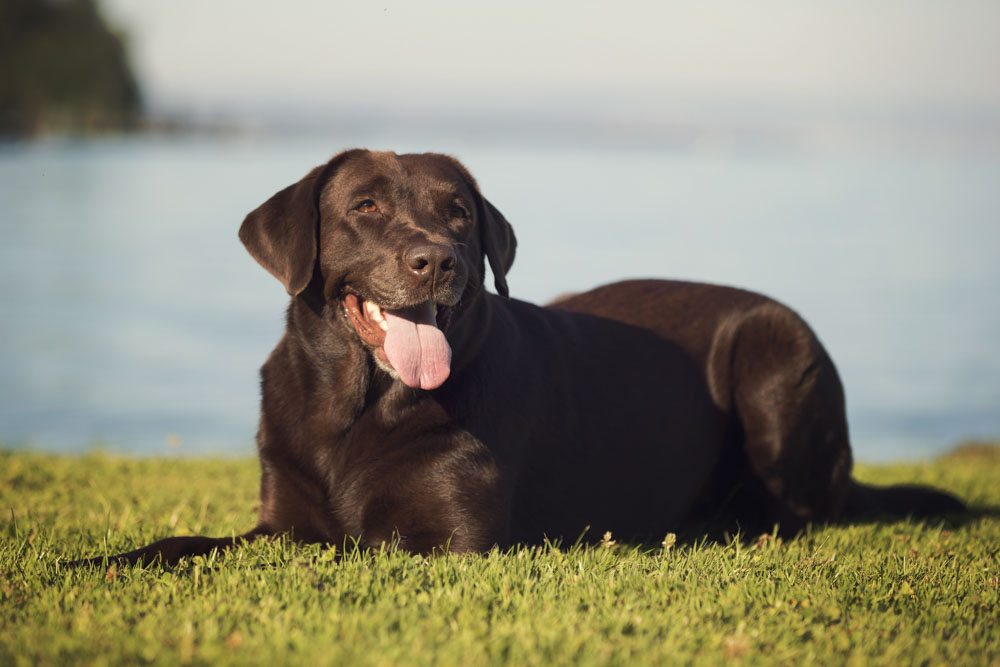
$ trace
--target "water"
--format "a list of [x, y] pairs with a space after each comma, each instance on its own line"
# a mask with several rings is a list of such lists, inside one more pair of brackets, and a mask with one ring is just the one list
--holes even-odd
[[383, 137], [312, 137], [142, 138], [6, 146], [0, 159], [0, 443], [59, 451], [81, 451], [100, 443], [112, 450], [142, 453], [252, 453], [259, 397], [257, 370], [281, 334], [286, 297], [281, 286], [246, 255], [235, 234], [245, 213], [340, 148], [360, 143], [399, 150], [442, 150], [460, 156], [514, 226], [519, 238], [518, 258], [508, 279], [514, 296], [536, 301], [623, 277], [656, 276], [710, 281], [760, 290], [794, 307], [815, 327], [837, 363], [847, 389], [851, 431], [858, 459], [875, 460], [929, 456], [964, 438], [1000, 436], [1000, 158], [994, 155], [866, 150], [656, 150], [548, 145], [498, 145], [468, 136], [456, 142]]

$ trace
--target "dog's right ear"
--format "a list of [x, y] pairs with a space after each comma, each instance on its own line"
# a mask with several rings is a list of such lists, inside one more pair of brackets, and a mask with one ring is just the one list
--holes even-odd
[[330, 176], [349, 153], [341, 153], [325, 164], [314, 168], [298, 182], [281, 190], [245, 217], [239, 231], [239, 237], [252, 257], [269, 272], [281, 281], [290, 295], [295, 296], [303, 291], [312, 278], [318, 252], [319, 195]]
[[269, 272], [281, 281], [290, 295], [295, 296], [305, 289], [312, 277], [317, 254], [318, 195], [321, 186], [319, 177], [325, 170], [323, 165], [313, 169], [300, 181], [281, 190], [245, 217], [239, 231], [239, 237], [252, 257]]

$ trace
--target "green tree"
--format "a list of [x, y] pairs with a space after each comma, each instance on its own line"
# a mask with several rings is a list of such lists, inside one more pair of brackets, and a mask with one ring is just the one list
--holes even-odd
[[129, 64], [123, 38], [110, 30], [93, 0], [0, 0], [0, 135], [11, 136], [35, 135], [48, 132], [86, 133], [97, 131], [114, 131], [135, 127], [141, 119], [141, 99], [139, 87]]

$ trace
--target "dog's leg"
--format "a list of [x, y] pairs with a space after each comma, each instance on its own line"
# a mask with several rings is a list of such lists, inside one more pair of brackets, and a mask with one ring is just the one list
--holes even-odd
[[456, 430], [449, 437], [435, 436], [419, 441], [420, 460], [406, 459], [407, 465], [394, 466], [389, 474], [380, 478], [378, 484], [369, 486], [371, 491], [358, 506], [359, 534], [362, 545], [375, 548], [388, 545], [417, 554], [485, 552], [497, 545], [506, 546], [509, 542], [512, 487], [489, 451], [469, 434]]
[[70, 567], [103, 567], [105, 563], [109, 564], [128, 565], [140, 563], [149, 564], [159, 561], [162, 565], [173, 565], [186, 556], [204, 555], [216, 548], [221, 551], [268, 534], [267, 530], [259, 527], [243, 535], [224, 538], [214, 538], [199, 536], [186, 536], [166, 538], [132, 551], [111, 556], [87, 558], [68, 562]]
[[842, 385], [831, 359], [806, 324], [794, 313], [777, 304], [768, 304], [741, 324], [733, 351], [733, 402], [744, 436], [743, 446], [752, 474], [762, 481], [767, 493], [776, 501], [771, 508], [772, 518], [793, 531], [807, 521], [851, 520], [879, 516], [927, 516], [965, 510], [963, 503], [950, 494], [916, 484], [879, 487], [860, 484], [849, 477], [852, 464]]
[[326, 506], [324, 495], [314, 481], [294, 472], [294, 468], [274, 461], [269, 457], [263, 457], [262, 462], [261, 501], [261, 515], [257, 527], [247, 533], [234, 537], [215, 538], [200, 536], [182, 536], [166, 538], [136, 550], [107, 557], [97, 557], [71, 561], [67, 565], [101, 567], [105, 563], [130, 564], [159, 562], [165, 565], [173, 565], [184, 557], [207, 554], [214, 549], [223, 550], [265, 536], [287, 534], [302, 542], [322, 542], [331, 534], [329, 526], [322, 524]]
[[850, 488], [851, 458], [843, 389], [834, 365], [813, 333], [795, 313], [774, 302], [762, 305], [739, 325], [732, 352], [732, 397], [734, 410], [743, 434], [743, 448], [751, 474], [761, 481], [773, 505], [767, 509], [771, 519], [782, 523], [782, 528], [794, 530], [804, 522], [832, 520], [839, 516]]

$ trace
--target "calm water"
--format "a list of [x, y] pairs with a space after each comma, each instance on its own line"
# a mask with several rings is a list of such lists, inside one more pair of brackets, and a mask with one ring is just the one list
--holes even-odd
[[408, 138], [319, 136], [306, 139], [136, 139], [15, 146], [0, 151], [0, 443], [76, 452], [100, 443], [113, 450], [147, 453], [251, 453], [258, 409], [257, 369], [281, 334], [286, 299], [282, 288], [244, 253], [235, 233], [245, 213], [342, 147], [358, 144], [402, 150], [446, 150], [464, 159], [491, 200], [512, 220], [519, 238], [518, 258], [508, 279], [514, 296], [535, 301], [629, 275], [675, 277], [739, 285], [765, 292], [795, 307], [816, 329], [837, 362], [847, 389], [851, 428], [858, 459], [927, 457], [965, 438], [1000, 434], [1000, 157], [867, 151], [812, 152], [650, 151], [493, 146], [483, 141], [421, 143]]

